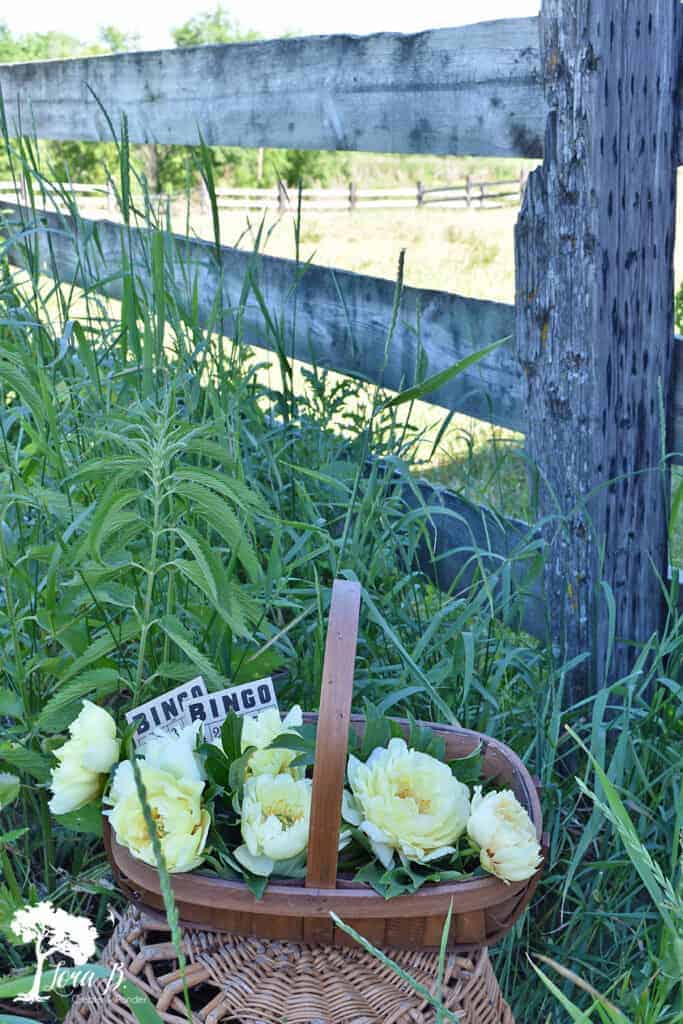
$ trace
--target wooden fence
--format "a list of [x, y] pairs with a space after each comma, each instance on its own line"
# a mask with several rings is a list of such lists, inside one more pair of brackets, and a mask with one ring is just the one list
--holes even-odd
[[[518, 177], [498, 180], [478, 179], [468, 175], [462, 182], [445, 186], [424, 187], [420, 181], [413, 187], [364, 188], [351, 181], [347, 187], [297, 189], [282, 183], [273, 188], [245, 187], [220, 187], [215, 190], [218, 208], [222, 210], [272, 210], [281, 213], [297, 213], [300, 198], [302, 211], [327, 212], [422, 208], [438, 204], [440, 209], [488, 209], [521, 203], [527, 173], [523, 169]], [[45, 186], [53, 203], [63, 194], [74, 196], [88, 203], [103, 205], [110, 211], [116, 211], [116, 192], [111, 185], [63, 182], [57, 188]], [[20, 179], [16, 184], [12, 181], [0, 181], [0, 199], [26, 201], [26, 182]], [[152, 195], [153, 200], [160, 205], [184, 198], [186, 193], [165, 194]], [[204, 214], [210, 211], [208, 191], [202, 181], [199, 201]]]
[[[441, 209], [471, 209], [492, 208], [521, 202], [526, 176], [523, 169], [518, 177], [498, 180], [478, 179], [468, 176], [461, 182], [452, 185], [426, 187], [419, 181], [414, 187], [376, 188], [363, 188], [352, 182], [344, 188], [290, 188], [283, 184], [271, 189], [259, 188], [216, 188], [217, 203], [220, 209], [266, 209], [292, 213], [297, 212], [300, 196], [302, 211], [326, 212], [424, 208], [437, 203]], [[205, 211], [209, 208], [208, 194], [202, 189], [202, 204]]]
[[[197, 144], [199, 129], [207, 144], [540, 158], [545, 162], [529, 179], [516, 238], [518, 285], [516, 307], [425, 289], [404, 288], [389, 357], [383, 352], [395, 289], [385, 280], [247, 253], [174, 236], [166, 236], [167, 264], [179, 290], [196, 287], [201, 317], [208, 323], [217, 289], [222, 292], [228, 334], [239, 314], [247, 342], [271, 349], [276, 346], [261, 306], [242, 284], [255, 279], [293, 344], [293, 355], [397, 389], [413, 382], [421, 344], [431, 376], [504, 335], [517, 339], [434, 391], [431, 401], [525, 432], [543, 480], [560, 481], [561, 501], [543, 493], [537, 551], [546, 550], [545, 586], [552, 597], [548, 622], [526, 562], [500, 581], [527, 594], [526, 627], [560, 644], [567, 655], [594, 647], [591, 683], [582, 676], [577, 692], [613, 677], [632, 662], [632, 651], [620, 643], [605, 655], [608, 624], [600, 582], [602, 573], [616, 594], [613, 615], [618, 634], [642, 642], [661, 626], [665, 609], [655, 573], [666, 579], [666, 471], [660, 468], [659, 396], [664, 398], [668, 448], [680, 462], [683, 451], [683, 342], [673, 340], [672, 297], [673, 182], [683, 154], [675, 92], [680, 44], [678, 3], [646, 1], [635, 26], [626, 25], [616, 0], [597, 5], [613, 31], [604, 33], [598, 12], [578, 10], [572, 0], [545, 0], [541, 19], [515, 19], [406, 35], [316, 37], [0, 66], [0, 85], [11, 125], [30, 124], [39, 138], [104, 140], [124, 114], [133, 143]], [[25, 206], [0, 202], [7, 216], [41, 241], [43, 271], [120, 298], [123, 282], [101, 272], [108, 265], [120, 266], [123, 244], [143, 285], [150, 273], [145, 257], [148, 235], [107, 221], [92, 222], [89, 247], [62, 212], [43, 213], [36, 223]], [[444, 584], [471, 559], [473, 542], [488, 548], [492, 566], [521, 549], [531, 529], [430, 489], [438, 558], [436, 571]], [[437, 194], [422, 189], [422, 202], [447, 205], [458, 199]], [[583, 85], [581, 104], [569, 102], [572, 86]], [[9, 258], [21, 265], [23, 248], [15, 244]], [[576, 507], [593, 494], [590, 516]], [[589, 633], [589, 606], [595, 605], [597, 618]], [[557, 527], [557, 514], [565, 516], [566, 533]], [[629, 93], [621, 84], [629, 68]], [[347, 208], [349, 195], [335, 197]]]

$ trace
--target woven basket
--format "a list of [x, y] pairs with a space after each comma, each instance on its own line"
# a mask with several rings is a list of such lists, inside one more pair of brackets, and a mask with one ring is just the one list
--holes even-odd
[[[182, 941], [187, 963], [186, 977], [195, 1024], [435, 1024], [438, 1012], [390, 969], [359, 948], [340, 948], [242, 937], [196, 929], [184, 929]], [[187, 1024], [180, 971], [165, 919], [155, 914], [130, 909], [117, 926], [102, 958], [109, 965], [122, 965], [127, 976], [145, 992], [167, 1024]], [[448, 954], [442, 989], [444, 1007], [460, 1017], [462, 1024], [514, 1024], [514, 1019], [501, 994], [485, 948], [466, 954]], [[101, 981], [95, 987], [84, 989], [75, 999], [64, 1024], [137, 1024], [136, 1019], [121, 996], [105, 992]], [[399, 951], [392, 956], [409, 973], [431, 991], [435, 991], [438, 954]]]
[[[488, 946], [500, 940], [524, 911], [539, 881], [541, 867], [530, 880], [508, 884], [490, 875], [453, 883], [423, 886], [417, 893], [386, 900], [367, 886], [337, 876], [338, 844], [341, 802], [347, 760], [349, 725], [362, 735], [365, 720], [350, 714], [361, 588], [356, 583], [336, 580], [334, 584], [326, 644], [319, 715], [304, 716], [310, 721], [318, 720], [306, 881], [270, 883], [261, 900], [256, 900], [244, 883], [196, 872], [170, 876], [182, 923], [236, 934], [312, 945], [347, 946], [350, 940], [330, 919], [331, 910], [374, 944], [399, 949], [427, 951], [439, 948], [445, 918], [452, 902], [453, 911], [448, 950], [469, 950], [474, 946]], [[483, 774], [512, 789], [530, 815], [543, 846], [541, 810], [537, 790], [523, 763], [508, 747], [484, 735], [446, 725], [422, 723], [444, 738], [448, 759], [462, 757], [483, 746]], [[157, 870], [132, 857], [128, 850], [116, 842], [105, 817], [104, 840], [117, 883], [133, 904], [163, 911], [163, 900]], [[400, 722], [407, 736], [409, 723]]]

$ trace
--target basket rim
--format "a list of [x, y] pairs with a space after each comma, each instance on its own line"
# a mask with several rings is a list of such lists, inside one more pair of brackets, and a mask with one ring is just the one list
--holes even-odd
[[[353, 918], [386, 916], [405, 917], [441, 912], [452, 898], [455, 911], [459, 913], [491, 907], [520, 893], [528, 886], [535, 885], [543, 870], [543, 862], [536, 873], [525, 881], [508, 883], [492, 875], [444, 883], [427, 883], [415, 893], [398, 896], [388, 901], [366, 884], [338, 879], [336, 889], [315, 888], [282, 880], [270, 882], [260, 900], [256, 899], [243, 881], [221, 878], [198, 871], [169, 875], [176, 899], [218, 909], [231, 909], [259, 915], [327, 918], [331, 910]], [[452, 725], [420, 721], [418, 724], [440, 734], [461, 736], [472, 740], [472, 750], [481, 743], [485, 752], [492, 750], [508, 762], [523, 789], [528, 811], [535, 827], [539, 843], [543, 844], [541, 804], [534, 781], [520, 758], [505, 744], [485, 734]], [[108, 817], [104, 816], [104, 839], [108, 857], [115, 870], [124, 874], [128, 882], [140, 890], [138, 901], [144, 903], [144, 892], [160, 898], [161, 892], [158, 870], [133, 857], [128, 850], [116, 841]], [[350, 723], [357, 731], [366, 723], [363, 715], [353, 714]], [[305, 713], [303, 721], [314, 722], [318, 717], [317, 713]], [[409, 725], [407, 720], [394, 718], [406, 730]]]

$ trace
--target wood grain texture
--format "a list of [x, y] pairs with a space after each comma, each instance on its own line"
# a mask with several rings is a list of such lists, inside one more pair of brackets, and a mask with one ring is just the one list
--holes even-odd
[[[529, 454], [540, 470], [539, 507], [549, 548], [545, 580], [554, 638], [568, 657], [590, 650], [591, 662], [575, 672], [570, 700], [626, 675], [641, 644], [662, 628], [666, 611], [656, 575], [666, 578], [669, 475], [661, 467], [660, 381], [667, 409], [673, 404], [673, 245], [675, 228], [680, 5], [676, 0], [545, 0], [542, 11], [544, 72], [549, 110], [544, 165], [530, 175], [516, 233], [517, 297], [517, 347], [526, 382]], [[616, 645], [608, 667], [609, 609], [600, 580], [607, 581], [616, 602]]]
[[325, 649], [315, 756], [306, 880], [307, 888], [336, 888], [342, 798], [348, 753], [348, 742], [361, 594], [360, 584], [354, 581], [335, 580], [333, 584]]
[[10, 122], [50, 139], [108, 140], [112, 137], [96, 96], [118, 129], [122, 113], [127, 115], [131, 142], [197, 144], [200, 130], [207, 144], [402, 153], [421, 153], [535, 157], [541, 154], [545, 110], [539, 73], [537, 19], [511, 19], [407, 35], [383, 33], [362, 37], [346, 35], [286, 39], [0, 66], [0, 84]]
[[[244, 282], [250, 277], [260, 288], [271, 316], [278, 320], [288, 351], [296, 357], [398, 390], [414, 382], [420, 347], [416, 333], [419, 310], [422, 344], [427, 361], [426, 375], [438, 373], [490, 342], [514, 334], [514, 310], [509, 305], [472, 299], [445, 292], [404, 288], [392, 341], [387, 351], [387, 339], [396, 287], [387, 280], [266, 256], [255, 258], [251, 253], [225, 246], [218, 251], [208, 242], [165, 236], [165, 265], [172, 292], [180, 296], [188, 312], [192, 306], [192, 288], [196, 278], [199, 323], [221, 325], [225, 334], [236, 336], [238, 317], [244, 342], [273, 350], [278, 340], [266, 321], [253, 289], [242, 297]], [[122, 294], [122, 240], [127, 237], [121, 224], [83, 219], [78, 234], [70, 217], [53, 212], [41, 213], [37, 226], [30, 211], [12, 204], [0, 203], [0, 214], [40, 243], [40, 267], [45, 273], [119, 299]], [[517, 430], [525, 429], [520, 373], [512, 341], [430, 395], [430, 401]], [[150, 230], [132, 230], [130, 236], [132, 263], [139, 286], [151, 291]], [[16, 264], [25, 265], [26, 255], [18, 244], [10, 248], [9, 259]], [[222, 299], [223, 315], [216, 321], [216, 295]]]

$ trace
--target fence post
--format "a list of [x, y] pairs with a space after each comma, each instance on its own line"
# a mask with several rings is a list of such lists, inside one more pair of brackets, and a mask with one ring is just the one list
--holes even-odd
[[424, 204], [424, 187], [422, 182], [418, 180], [417, 185], [417, 206], [420, 207]]
[[278, 196], [278, 213], [284, 213], [288, 206], [288, 200], [286, 186], [282, 180], [278, 180], [277, 188]]
[[469, 209], [472, 204], [472, 182], [471, 175], [468, 174], [466, 177], [466, 204]]
[[529, 175], [515, 235], [516, 267], [516, 345], [526, 384], [525, 402], [528, 414], [527, 450], [537, 468], [537, 502], [546, 542], [545, 587], [553, 638], [564, 658], [590, 652], [590, 659], [570, 673], [568, 698], [571, 702], [628, 674], [642, 645], [663, 627], [667, 615], [659, 580], [667, 581], [669, 479], [661, 460], [660, 386], [665, 410], [672, 409], [673, 283], [677, 130], [676, 92], [681, 36], [677, 1], [643, 0], [633, 18], [624, 18], [621, 0], [576, 4], [575, 0], [543, 0], [541, 18], [542, 61], [549, 112], [542, 166]]
[[485, 194], [485, 183], [480, 182], [479, 187], [479, 208], [483, 208], [484, 204]]
[[350, 210], [355, 210], [357, 203], [357, 187], [354, 181], [349, 183], [349, 206]]

